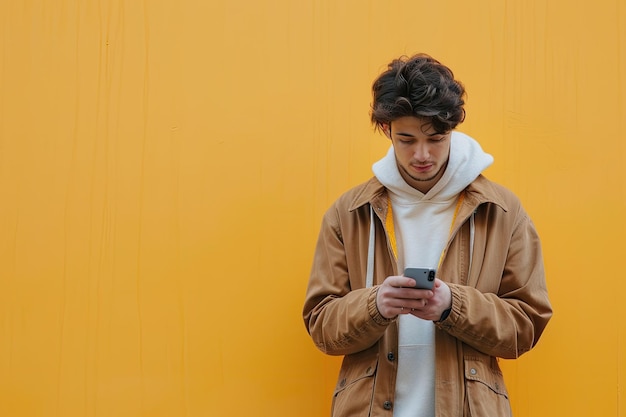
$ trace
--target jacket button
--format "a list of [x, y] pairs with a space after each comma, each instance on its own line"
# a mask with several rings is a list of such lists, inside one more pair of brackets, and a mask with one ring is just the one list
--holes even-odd
[[470, 374], [472, 375], [476, 375], [477, 374], [477, 370], [475, 368], [471, 368], [470, 370]]
[[393, 352], [389, 352], [387, 356], [387, 357], [389, 361], [393, 361], [395, 360], [395, 356]]
[[385, 401], [383, 404], [383, 408], [386, 410], [391, 410], [393, 405], [391, 401]]
[[371, 367], [368, 367], [366, 371], [366, 374], [370, 374], [370, 373], [372, 369]]

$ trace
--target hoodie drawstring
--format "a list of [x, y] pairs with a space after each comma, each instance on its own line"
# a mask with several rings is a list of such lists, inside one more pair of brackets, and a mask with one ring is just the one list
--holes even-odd
[[474, 210], [471, 215], [470, 218], [470, 238], [469, 259], [469, 265], [467, 273], [468, 275], [468, 281], [471, 271], [473, 256], [474, 243], [475, 235], [475, 218], [476, 210]]
[[374, 218], [375, 216], [373, 208], [370, 203], [370, 230], [369, 237], [368, 254], [366, 274], [366, 288], [369, 288], [373, 286], [373, 278], [374, 256], [375, 234], [375, 222]]

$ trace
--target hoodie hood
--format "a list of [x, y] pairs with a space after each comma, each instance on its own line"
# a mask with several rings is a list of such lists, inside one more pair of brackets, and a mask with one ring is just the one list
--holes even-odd
[[376, 177], [384, 186], [401, 199], [413, 200], [417, 199], [423, 201], [427, 200], [440, 201], [446, 201], [456, 196], [471, 183], [488, 167], [493, 163], [493, 156], [483, 151], [479, 143], [468, 135], [454, 130], [451, 134], [450, 154], [446, 169], [440, 180], [425, 194], [407, 184], [398, 170], [393, 145], [389, 149], [385, 157], [373, 164], [372, 169]]

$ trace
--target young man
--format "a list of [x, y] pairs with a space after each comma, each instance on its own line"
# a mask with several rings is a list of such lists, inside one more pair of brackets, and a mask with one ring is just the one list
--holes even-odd
[[[511, 416], [510, 403], [497, 358], [516, 358], [534, 347], [552, 314], [546, 287], [540, 242], [532, 222], [514, 193], [480, 175], [494, 161], [473, 138], [454, 130], [464, 119], [464, 89], [449, 69], [428, 55], [421, 54], [394, 60], [373, 84], [372, 122], [392, 141], [388, 154], [373, 165], [374, 178], [340, 196], [323, 218], [303, 311], [305, 325], [317, 347], [329, 355], [345, 355], [333, 399], [332, 416], [458, 417], [463, 416]], [[415, 289], [416, 280], [403, 275], [407, 267], [436, 270], [432, 289]]]

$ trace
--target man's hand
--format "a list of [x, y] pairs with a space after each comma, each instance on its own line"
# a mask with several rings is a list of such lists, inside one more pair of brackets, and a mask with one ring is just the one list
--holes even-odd
[[415, 281], [414, 279], [402, 276], [390, 276], [381, 284], [378, 290], [376, 299], [377, 307], [382, 316], [388, 319], [396, 317], [400, 314], [411, 314], [425, 320], [438, 321], [445, 310], [451, 307], [451, 302], [452, 298], [450, 289], [446, 283], [438, 279], [435, 280], [433, 290], [414, 289]]

